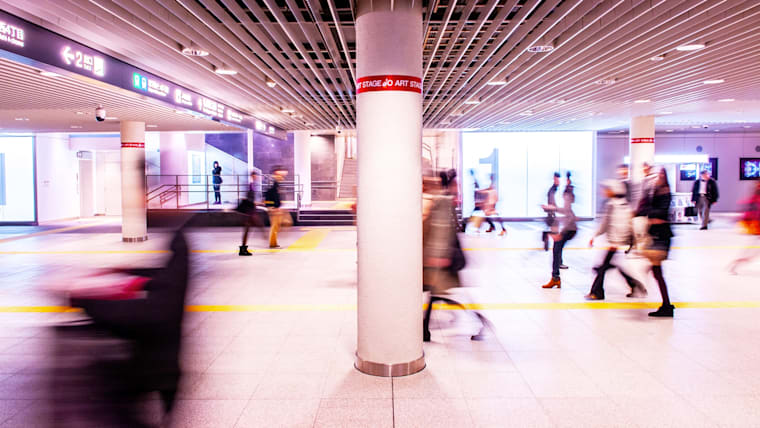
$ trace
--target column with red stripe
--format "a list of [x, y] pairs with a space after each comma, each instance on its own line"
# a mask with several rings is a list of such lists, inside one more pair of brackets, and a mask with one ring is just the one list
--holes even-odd
[[654, 165], [655, 145], [655, 117], [650, 115], [633, 117], [631, 121], [629, 146], [630, 162], [631, 180], [635, 183], [640, 182], [643, 178], [643, 166], [645, 162], [650, 165]]
[[121, 159], [122, 239], [126, 242], [139, 242], [147, 240], [146, 180], [145, 171], [145, 122], [126, 121], [121, 123]]

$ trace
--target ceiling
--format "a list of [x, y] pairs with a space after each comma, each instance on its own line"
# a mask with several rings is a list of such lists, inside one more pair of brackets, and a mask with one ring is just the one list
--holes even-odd
[[[120, 120], [134, 120], [146, 122], [146, 131], [240, 131], [240, 129], [187, 113], [177, 113], [174, 109], [142, 96], [106, 85], [99, 86], [66, 76], [45, 77], [35, 68], [0, 58], [0, 93], [2, 97], [0, 109], [0, 133], [27, 132], [119, 132]], [[96, 121], [94, 111], [99, 104], [105, 107], [108, 119], [103, 122]]]
[[[424, 127], [429, 128], [473, 128], [495, 130], [580, 129], [608, 129], [623, 126], [635, 115], [655, 114], [660, 125], [673, 121], [760, 121], [760, 87], [757, 83], [757, 65], [760, 61], [760, 2], [735, 0], [428, 0], [423, 2]], [[341, 124], [345, 129], [354, 127], [355, 37], [354, 20], [355, 0], [0, 0], [0, 7], [175, 82], [216, 98], [284, 129], [329, 129]], [[209, 57], [186, 57], [179, 51], [189, 45], [210, 51]], [[676, 51], [676, 46], [702, 42], [707, 48], [688, 52]], [[214, 74], [214, 67], [232, 68], [240, 72], [232, 77]], [[530, 53], [527, 47], [553, 44], [551, 53]], [[708, 79], [724, 79], [724, 84], [702, 84]], [[278, 83], [274, 89], [265, 84], [267, 77]], [[495, 81], [507, 81], [501, 86], [487, 85]], [[283, 113], [281, 109], [293, 109], [296, 113]], [[735, 102], [717, 102], [728, 97]], [[634, 100], [651, 100], [638, 105]]]

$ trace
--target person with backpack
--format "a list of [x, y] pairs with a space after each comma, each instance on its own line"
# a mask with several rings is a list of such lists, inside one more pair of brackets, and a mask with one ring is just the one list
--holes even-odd
[[647, 292], [643, 284], [635, 279], [621, 268], [612, 264], [612, 260], [619, 248], [628, 246], [631, 241], [632, 231], [632, 219], [633, 213], [626, 198], [627, 193], [625, 184], [621, 181], [610, 180], [603, 183], [605, 194], [608, 199], [605, 205], [603, 218], [598, 230], [590, 241], [588, 246], [593, 247], [594, 239], [599, 236], [606, 234], [609, 247], [601, 265], [595, 268], [597, 274], [590, 291], [585, 297], [588, 300], [604, 300], [605, 296], [604, 285], [606, 270], [617, 267], [632, 290], [626, 297], [645, 297]]
[[272, 170], [272, 182], [265, 194], [265, 200], [270, 222], [269, 248], [280, 248], [277, 239], [282, 220], [283, 214], [281, 207], [280, 183], [287, 175], [287, 170], [278, 167]]

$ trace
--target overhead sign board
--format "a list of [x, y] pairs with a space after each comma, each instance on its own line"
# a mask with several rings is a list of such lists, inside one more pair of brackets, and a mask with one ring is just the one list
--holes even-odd
[[173, 83], [112, 57], [10, 14], [0, 10], [0, 56], [16, 61], [39, 67], [40, 63], [58, 68], [158, 100], [170, 105], [206, 116], [215, 120], [271, 134], [270, 127], [281, 138], [285, 138], [285, 132], [268, 125], [263, 130], [257, 124], [257, 120], [211, 97], [203, 95]]

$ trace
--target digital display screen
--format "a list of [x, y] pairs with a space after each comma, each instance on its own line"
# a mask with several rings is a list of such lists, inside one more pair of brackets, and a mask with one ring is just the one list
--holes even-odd
[[740, 158], [740, 180], [760, 180], [760, 158]]
[[703, 169], [708, 171], [713, 179], [718, 180], [718, 158], [709, 158], [709, 163], [703, 165]]
[[695, 181], [697, 177], [697, 164], [693, 163], [686, 164], [679, 164], [680, 178], [681, 181]]

